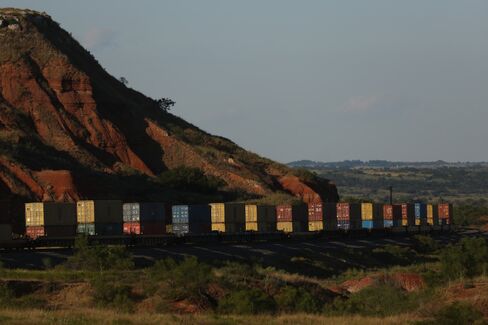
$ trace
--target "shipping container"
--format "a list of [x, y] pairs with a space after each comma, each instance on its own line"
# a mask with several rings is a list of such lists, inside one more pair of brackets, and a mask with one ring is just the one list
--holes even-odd
[[337, 203], [337, 210], [336, 208], [337, 214], [337, 220], [344, 221], [349, 221], [350, 219], [350, 214], [349, 203]]
[[349, 230], [350, 228], [350, 224], [349, 220], [338, 220], [337, 223], [337, 229], [344, 230]]
[[306, 225], [308, 218], [308, 209], [307, 205], [303, 204], [298, 204], [296, 205], [280, 205], [276, 206], [276, 210], [277, 222], [298, 222], [303, 224], [301, 225]]
[[351, 203], [349, 204], [350, 216], [350, 229], [360, 229], [362, 228], [361, 211], [361, 204], [359, 203]]
[[367, 229], [373, 229], [373, 220], [363, 220], [362, 223], [362, 228]]
[[386, 220], [385, 218], [384, 223], [384, 228], [390, 228], [394, 226], [394, 224], [393, 220]]
[[[403, 220], [403, 205], [399, 204], [394, 204], [393, 207], [392, 211], [393, 213], [393, 221], [394, 227], [398, 227], [402, 226]], [[406, 214], [406, 209], [405, 212]]]
[[427, 205], [422, 203], [415, 203], [414, 205], [415, 225], [419, 225], [417, 226], [423, 225], [427, 225]]
[[323, 206], [325, 222], [324, 220], [324, 226], [325, 230], [329, 230], [332, 231], [337, 229], [337, 207], [336, 203], [325, 203]]
[[181, 235], [191, 233], [196, 234], [205, 233], [209, 233], [212, 231], [211, 222], [211, 207], [208, 205], [176, 205], [172, 207], [172, 223], [173, 225], [172, 230], [174, 234]]
[[308, 224], [308, 231], [312, 232], [321, 231], [324, 229], [324, 222], [322, 221], [309, 221]]
[[79, 223], [77, 226], [77, 233], [80, 234], [93, 236], [96, 235], [95, 228], [95, 224], [91, 223]]
[[39, 237], [43, 237], [44, 235], [44, 226], [27, 226], [26, 229], [26, 236], [32, 239], [36, 239]]
[[277, 222], [277, 229], [278, 231], [282, 231], [286, 233], [297, 232], [306, 232], [307, 230], [308, 225], [306, 223], [305, 225], [301, 222], [288, 222], [284, 221], [286, 222]]
[[5, 241], [12, 240], [12, 226], [9, 224], [0, 224], [0, 241]]
[[386, 204], [384, 205], [383, 206], [383, 219], [385, 220], [389, 220], [393, 221], [393, 205]]
[[453, 206], [450, 204], [446, 203], [442, 203], [438, 205], [438, 216], [441, 222], [441, 225], [448, 225], [452, 223], [453, 210]]
[[245, 232], [246, 228], [246, 227], [245, 223], [212, 223], [211, 226], [211, 230], [214, 231], [226, 233], [240, 233]]
[[245, 216], [245, 204], [241, 203], [210, 203], [211, 211], [211, 223], [226, 223], [245, 224], [246, 221]]
[[246, 231], [265, 232], [274, 232], [277, 230], [276, 221], [275, 223], [259, 222], [246, 222], [245, 225], [245, 229]]
[[268, 205], [245, 205], [245, 216], [246, 222], [270, 223], [276, 223], [277, 219], [276, 218], [276, 210], [274, 206]]
[[77, 220], [79, 224], [85, 223], [108, 224], [120, 224], [120, 229], [122, 229], [123, 217], [122, 202], [118, 200], [87, 200], [83, 201], [77, 201]]
[[324, 220], [324, 215], [323, 204], [321, 203], [310, 203], [312, 204], [308, 204], [308, 220], [309, 222], [322, 221]]
[[79, 223], [77, 226], [77, 233], [89, 235], [108, 236], [119, 236], [123, 235], [123, 223]]
[[173, 224], [172, 228], [172, 232], [176, 235], [184, 235], [189, 233], [192, 234], [204, 234], [212, 232], [211, 228], [211, 224], [209, 223], [180, 223], [178, 224]]
[[166, 209], [164, 203], [152, 202], [142, 202], [138, 203], [123, 203], [123, 222], [132, 222], [136, 221], [147, 222], [165, 222], [166, 214]]
[[123, 233], [129, 235], [133, 235], [131, 234], [137, 235], [141, 234], [141, 226], [140, 222], [124, 222], [123, 225]]
[[34, 203], [25, 203], [25, 216], [26, 226], [59, 226], [64, 225], [71, 226], [76, 225], [76, 206], [74, 203], [54, 202], [34, 202]]
[[374, 205], [373, 203], [373, 228], [375, 229], [379, 229], [384, 228], [384, 205], [375, 203]]
[[361, 220], [373, 220], [373, 204], [371, 203], [361, 203]]

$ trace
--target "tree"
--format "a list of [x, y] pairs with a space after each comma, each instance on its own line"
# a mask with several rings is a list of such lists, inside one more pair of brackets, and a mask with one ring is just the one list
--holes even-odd
[[175, 104], [175, 102], [169, 98], [163, 98], [165, 97], [161, 98], [156, 101], [159, 108], [166, 112], [166, 113], [170, 111], [171, 109]]
[[120, 77], [119, 80], [124, 86], [127, 86], [128, 84], [128, 80], [124, 77]]

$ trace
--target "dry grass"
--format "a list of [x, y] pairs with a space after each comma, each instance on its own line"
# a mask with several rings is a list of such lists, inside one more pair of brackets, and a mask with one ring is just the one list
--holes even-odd
[[329, 324], [340, 325], [397, 324], [405, 324], [413, 320], [411, 315], [404, 315], [384, 318], [362, 317], [358, 316], [350, 317], [327, 317], [323, 316], [302, 314], [274, 316], [269, 315], [263, 316], [227, 316], [205, 315], [180, 315], [158, 314], [123, 314], [113, 311], [90, 309], [85, 309], [74, 311], [51, 311], [29, 310], [18, 311], [12, 310], [0, 310], [0, 323], [5, 324], [40, 324], [77, 324], [81, 325], [86, 324], [186, 324], [190, 325], [197, 324], [287, 324]]

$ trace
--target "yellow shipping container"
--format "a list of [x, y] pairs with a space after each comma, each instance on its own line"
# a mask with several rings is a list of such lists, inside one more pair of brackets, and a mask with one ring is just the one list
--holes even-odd
[[288, 233], [293, 232], [293, 222], [277, 222], [277, 229], [278, 231], [282, 231]]
[[226, 223], [213, 223], [212, 221], [211, 228], [212, 231], [225, 232], [226, 229], [225, 224]]
[[408, 220], [406, 219], [402, 219], [402, 226], [408, 226]]
[[245, 230], [248, 231], [258, 231], [258, 223], [256, 222], [246, 222], [245, 226]]
[[171, 233], [173, 232], [173, 228], [172, 225], [166, 225], [165, 229], [166, 227], [166, 233]]
[[26, 226], [43, 226], [44, 224], [44, 203], [26, 203], [25, 206], [25, 216]]
[[312, 222], [308, 222], [308, 230], [313, 232], [314, 231], [322, 231], [324, 227], [323, 221], [310, 221]]
[[432, 204], [428, 204], [427, 207], [427, 219], [433, 219], [433, 206]]
[[371, 203], [362, 203], [361, 206], [361, 216], [362, 220], [373, 220], [373, 204]]
[[212, 203], [210, 204], [211, 210], [211, 222], [214, 223], [224, 223], [225, 221], [225, 204], [223, 203]]
[[251, 222], [257, 222], [257, 214], [258, 212], [257, 205], [245, 205], [245, 219], [246, 223]]
[[433, 225], [434, 221], [433, 223], [433, 218], [427, 218], [427, 224], [429, 225]]
[[421, 220], [419, 219], [415, 219], [415, 224], [416, 226], [420, 226], [421, 222]]
[[89, 201], [78, 201], [77, 204], [77, 222], [80, 223], [94, 223], [95, 221], [95, 202], [91, 200], [87, 200]]

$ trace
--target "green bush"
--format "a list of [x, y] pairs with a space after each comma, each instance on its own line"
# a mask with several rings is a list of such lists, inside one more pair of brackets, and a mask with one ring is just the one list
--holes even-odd
[[295, 312], [316, 313], [321, 310], [321, 306], [318, 299], [317, 299], [309, 292], [303, 288], [296, 288], [292, 286], [284, 286], [278, 294], [274, 296], [277, 306], [280, 311], [287, 312]]
[[447, 325], [462, 325], [483, 324], [487, 324], [482, 321], [483, 317], [482, 313], [471, 305], [467, 303], [456, 302], [445, 307], [440, 310], [434, 315], [434, 319], [425, 321], [421, 321], [416, 323], [418, 325], [434, 325], [438, 324]]
[[149, 271], [149, 276], [153, 283], [161, 283], [166, 284], [160, 294], [174, 300], [187, 299], [195, 303], [209, 303], [208, 298], [207, 291], [209, 283], [214, 279], [211, 267], [203, 263], [199, 263], [195, 257], [187, 257], [181, 262], [177, 262], [170, 258], [158, 261], [155, 264]]
[[438, 244], [437, 243], [432, 237], [425, 235], [417, 235], [415, 236], [414, 237], [414, 249], [419, 253], [427, 254], [435, 252], [438, 248]]
[[227, 295], [219, 301], [218, 310], [220, 313], [229, 314], [250, 314], [271, 313], [276, 310], [276, 305], [273, 299], [261, 290], [253, 288], [254, 289], [244, 289], [232, 292]]
[[466, 277], [470, 278], [476, 276], [487, 273], [488, 269], [488, 246], [485, 239], [481, 238], [464, 238], [457, 244], [448, 246], [440, 253], [440, 259], [443, 275], [450, 279], [454, 279]]
[[130, 286], [123, 284], [116, 280], [105, 276], [101, 276], [95, 278], [91, 280], [91, 285], [94, 291], [93, 299], [98, 306], [103, 307], [112, 307], [121, 310], [128, 311], [132, 310], [133, 304], [131, 297], [131, 292], [132, 290]]
[[365, 316], [388, 316], [397, 314], [408, 310], [411, 306], [411, 301], [406, 293], [400, 289], [387, 285], [379, 285], [366, 288], [352, 295], [347, 298], [339, 297], [334, 300], [332, 304], [325, 306], [325, 312], [334, 315], [338, 315], [359, 314]]
[[212, 193], [217, 191], [221, 187], [225, 185], [225, 182], [218, 178], [213, 176], [205, 175], [203, 171], [197, 168], [181, 167], [177, 167], [177, 168], [163, 172], [158, 177], [158, 182], [167, 187], [179, 190], [195, 192]]
[[83, 236], [77, 238], [75, 242], [75, 247], [74, 254], [70, 257], [68, 259], [64, 266], [71, 269], [95, 271], [116, 270], [128, 270], [133, 268], [134, 264], [132, 256], [125, 247], [118, 246], [114, 247], [103, 245], [89, 246], [87, 238]]

